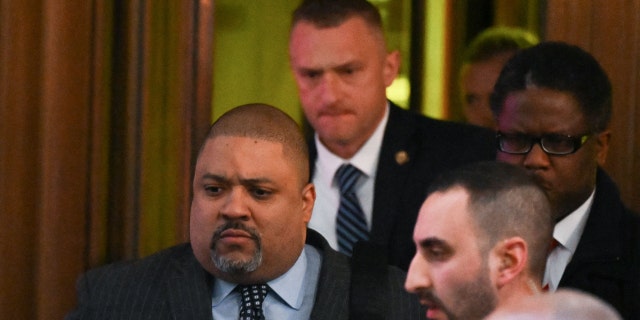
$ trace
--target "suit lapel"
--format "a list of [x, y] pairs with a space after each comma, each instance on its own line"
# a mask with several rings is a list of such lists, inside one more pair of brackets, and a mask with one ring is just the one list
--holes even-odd
[[621, 207], [614, 202], [610, 201], [608, 193], [613, 186], [609, 186], [604, 177], [599, 172], [595, 198], [581, 238], [575, 252], [562, 277], [560, 285], [568, 284], [575, 274], [582, 274], [581, 278], [586, 278], [585, 273], [590, 278], [603, 278], [615, 280], [620, 280], [624, 272], [620, 269], [622, 266], [623, 245], [620, 241], [621, 234], [617, 234], [621, 229]]
[[189, 246], [185, 253], [175, 261], [170, 269], [166, 286], [167, 294], [169, 298], [169, 302], [174, 319], [203, 319], [212, 320], [211, 302], [210, 277], [200, 265], [193, 254]]
[[320, 236], [315, 231], [308, 229], [307, 238], [307, 243], [317, 248], [320, 252], [322, 256], [322, 263], [316, 291], [316, 296], [310, 319], [315, 320], [344, 320], [348, 319], [348, 297], [350, 285], [350, 272], [348, 258], [330, 249], [328, 243]]
[[411, 171], [415, 158], [417, 145], [411, 141], [416, 126], [414, 118], [406, 116], [399, 107], [391, 104], [388, 121], [386, 126], [378, 163], [374, 191], [372, 239], [379, 243], [388, 243], [392, 228], [388, 227], [394, 223], [394, 217], [392, 213], [397, 212], [399, 202], [397, 198], [402, 195], [401, 190], [405, 190], [405, 182]]

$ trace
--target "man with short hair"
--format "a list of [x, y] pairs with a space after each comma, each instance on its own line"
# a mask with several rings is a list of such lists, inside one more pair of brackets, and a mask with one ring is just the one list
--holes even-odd
[[[319, 198], [309, 225], [323, 234], [334, 248], [349, 254], [354, 243], [368, 240], [380, 245], [387, 254], [389, 263], [406, 269], [415, 251], [410, 235], [427, 186], [438, 173], [473, 161], [495, 159], [495, 150], [492, 132], [472, 126], [432, 119], [403, 109], [386, 99], [386, 89], [397, 76], [400, 63], [400, 52], [387, 50], [380, 14], [374, 5], [364, 0], [306, 0], [301, 3], [293, 15], [289, 46], [290, 62], [304, 113], [315, 134], [309, 142], [312, 177]], [[352, 182], [345, 185], [339, 181]]]
[[490, 107], [490, 97], [495, 83], [504, 65], [518, 50], [533, 46], [539, 42], [538, 38], [532, 33], [524, 29], [512, 27], [500, 26], [485, 29], [473, 39], [463, 54], [462, 63], [459, 74], [459, 79], [460, 100], [462, 108], [461, 112], [465, 122], [495, 130], [495, 120]]
[[541, 293], [541, 284], [548, 245], [551, 238], [552, 223], [550, 206], [543, 191], [521, 168], [500, 162], [481, 162], [459, 168], [444, 174], [433, 183], [420, 211], [413, 235], [418, 250], [411, 263], [405, 284], [407, 291], [418, 295], [420, 302], [428, 308], [427, 319], [482, 319], [498, 305]]
[[[232, 109], [220, 117], [212, 126], [198, 156], [194, 174], [190, 224], [190, 243], [175, 246], [139, 260], [114, 264], [89, 271], [78, 280], [79, 307], [66, 318], [75, 319], [328, 319], [420, 319], [421, 313], [418, 301], [403, 290], [404, 271], [375, 263], [363, 264], [359, 261], [372, 260], [368, 254], [364, 256], [356, 249], [353, 259], [332, 250], [322, 236], [307, 227], [315, 200], [314, 186], [308, 182], [308, 157], [306, 141], [296, 122], [280, 110], [264, 104], [249, 104]], [[362, 277], [377, 281], [362, 284]]]
[[621, 200], [616, 185], [601, 167], [605, 162], [611, 136], [609, 128], [612, 111], [612, 90], [608, 76], [596, 60], [587, 52], [576, 46], [560, 42], [546, 42], [519, 52], [506, 64], [495, 86], [491, 104], [497, 120], [498, 160], [524, 167], [540, 184], [551, 201], [555, 223], [553, 249], [549, 255], [543, 284], [553, 291], [560, 287], [571, 287], [592, 293], [615, 307], [625, 319], [640, 319], [640, 223], [638, 215], [630, 211]]

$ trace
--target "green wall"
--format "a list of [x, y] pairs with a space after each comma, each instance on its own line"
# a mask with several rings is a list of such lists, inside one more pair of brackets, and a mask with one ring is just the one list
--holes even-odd
[[279, 107], [295, 119], [301, 120], [302, 114], [294, 81], [288, 64], [288, 41], [290, 16], [298, 1], [272, 0], [268, 1], [240, 0], [215, 0], [215, 7], [213, 90], [213, 109], [212, 116], [214, 120], [229, 109], [242, 104], [256, 102], [266, 103]]

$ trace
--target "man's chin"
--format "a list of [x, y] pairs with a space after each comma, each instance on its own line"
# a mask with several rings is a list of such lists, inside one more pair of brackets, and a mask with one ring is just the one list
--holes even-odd
[[420, 302], [423, 306], [427, 308], [426, 315], [427, 319], [433, 319], [444, 320], [449, 319], [448, 315], [446, 311], [442, 306], [440, 301], [434, 297], [431, 299], [424, 297]]
[[239, 248], [225, 248], [225, 250], [216, 250], [211, 252], [212, 261], [215, 267], [223, 273], [234, 274], [246, 274], [255, 271], [260, 265], [262, 261], [262, 254], [254, 247], [250, 248], [241, 248], [245, 250], [239, 250]]
[[255, 250], [231, 250], [229, 251], [220, 251], [212, 252], [212, 256], [229, 261], [237, 261], [238, 263], [247, 262], [251, 260], [254, 255]]
[[435, 306], [431, 306], [429, 307], [428, 307], [426, 315], [427, 319], [436, 320], [444, 320], [448, 319], [448, 318], [445, 312], [441, 309]]

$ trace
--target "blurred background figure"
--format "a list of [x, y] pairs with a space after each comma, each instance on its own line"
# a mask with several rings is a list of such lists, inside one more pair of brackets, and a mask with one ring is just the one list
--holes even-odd
[[527, 30], [510, 27], [493, 27], [485, 30], [475, 37], [465, 51], [459, 77], [460, 98], [463, 117], [468, 123], [493, 129], [495, 128], [495, 122], [490, 109], [489, 99], [495, 83], [504, 65], [518, 50], [533, 46], [539, 42], [537, 36]]
[[577, 290], [567, 289], [561, 289], [554, 293], [550, 293], [532, 296], [525, 299], [517, 300], [515, 304], [504, 305], [498, 308], [485, 319], [487, 320], [599, 320], [603, 319], [612, 320], [617, 320], [622, 319], [618, 313], [611, 306], [595, 296]]

